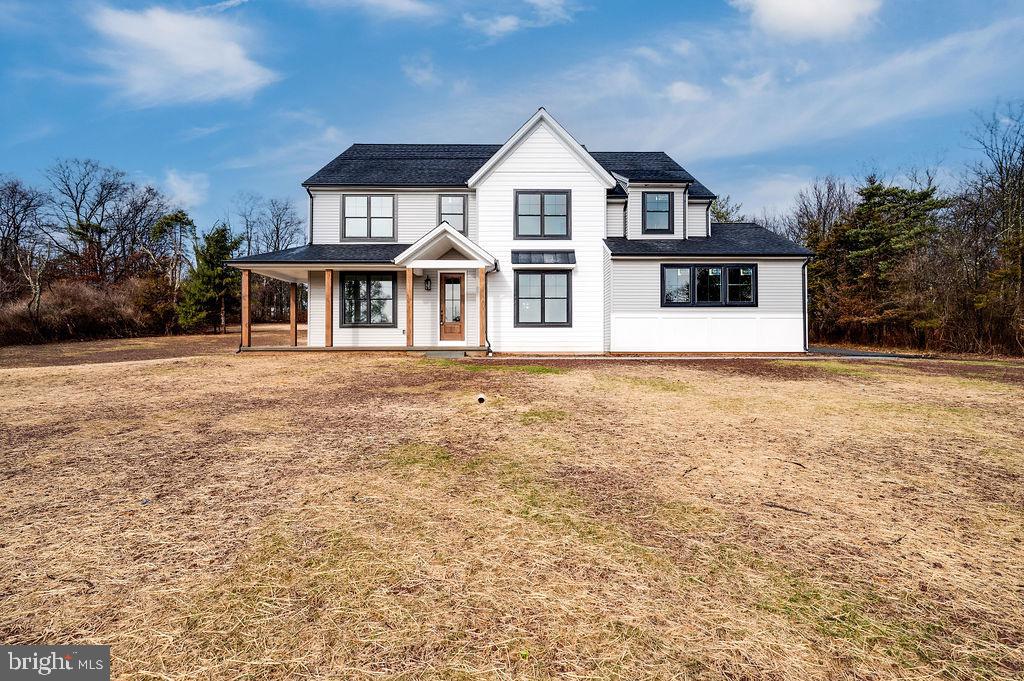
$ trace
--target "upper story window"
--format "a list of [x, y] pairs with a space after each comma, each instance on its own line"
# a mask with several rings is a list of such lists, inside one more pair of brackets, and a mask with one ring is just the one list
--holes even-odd
[[571, 195], [569, 191], [515, 191], [515, 239], [539, 239], [544, 238], [565, 239], [570, 238], [571, 230], [570, 219]]
[[466, 195], [439, 195], [439, 223], [446, 222], [455, 229], [466, 234], [467, 218], [467, 199]]
[[661, 307], [696, 306], [757, 306], [757, 266], [753, 264], [719, 265], [690, 265], [662, 264]]
[[659, 233], [670, 234], [674, 231], [673, 226], [674, 198], [672, 192], [642, 192], [642, 233]]
[[394, 213], [394, 195], [344, 195], [342, 210], [342, 239], [372, 239], [393, 240], [395, 236]]

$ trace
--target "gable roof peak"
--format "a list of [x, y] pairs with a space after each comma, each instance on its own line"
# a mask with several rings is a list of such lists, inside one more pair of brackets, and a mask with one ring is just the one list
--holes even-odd
[[546, 125], [564, 145], [584, 163], [590, 171], [607, 189], [615, 186], [616, 182], [610, 173], [543, 107], [539, 108], [522, 126], [469, 178], [467, 185], [472, 188], [486, 177], [539, 125]]

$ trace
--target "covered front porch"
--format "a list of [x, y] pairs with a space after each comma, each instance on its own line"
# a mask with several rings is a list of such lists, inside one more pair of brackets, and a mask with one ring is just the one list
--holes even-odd
[[[242, 284], [241, 350], [403, 351], [407, 352], [458, 351], [477, 353], [488, 351], [487, 274], [498, 266], [494, 258], [444, 222], [414, 244], [351, 244], [309, 245], [285, 251], [235, 259], [229, 264], [241, 270]], [[291, 283], [291, 329], [288, 345], [254, 345], [249, 310], [249, 282], [253, 272]], [[308, 327], [305, 345], [299, 345], [297, 329], [297, 285], [308, 285]]]

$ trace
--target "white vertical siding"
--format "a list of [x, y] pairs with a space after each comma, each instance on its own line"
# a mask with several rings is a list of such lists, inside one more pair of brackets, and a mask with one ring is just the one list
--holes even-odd
[[476, 241], [478, 235], [477, 224], [477, 201], [472, 191], [452, 189], [441, 192], [405, 191], [367, 191], [356, 188], [348, 189], [312, 190], [313, 216], [312, 243], [320, 244], [341, 242], [341, 198], [343, 194], [389, 194], [395, 196], [396, 241], [400, 243], [412, 243], [438, 225], [438, 203], [440, 194], [467, 194], [467, 221], [469, 238]]
[[[626, 221], [627, 237], [631, 239], [681, 239], [686, 238], [684, 223], [684, 212], [686, 204], [686, 193], [682, 187], [671, 189], [652, 187], [632, 186], [627, 189], [628, 197]], [[643, 234], [642, 229], [643, 191], [671, 191], [673, 195], [673, 234]]]
[[[713, 308], [691, 307], [661, 307], [660, 281], [662, 260], [612, 260], [611, 350], [664, 352], [681, 351], [798, 352], [803, 350], [803, 287], [802, 260], [717, 259], [716, 263], [757, 263], [758, 305], [754, 307], [727, 307]], [[700, 262], [700, 259], [689, 259], [685, 262]]]
[[[578, 158], [542, 124], [529, 134], [477, 188], [479, 244], [498, 259], [502, 269], [488, 276], [489, 308], [488, 331], [493, 348], [500, 352], [524, 351], [583, 352], [599, 352], [603, 351], [602, 240], [607, 233], [607, 196], [605, 187]], [[577, 264], [571, 275], [572, 296], [571, 327], [515, 327], [514, 322], [514, 269], [510, 262], [513, 249], [550, 250], [575, 250]], [[571, 240], [515, 240], [513, 232], [513, 198], [515, 189], [566, 189], [571, 191]]]
[[613, 287], [613, 268], [609, 250], [606, 246], [603, 250], [602, 266], [603, 270], [603, 348], [605, 352], [610, 351], [611, 343], [611, 319]]
[[709, 202], [702, 202], [690, 200], [687, 206], [688, 220], [687, 229], [689, 237], [704, 237], [708, 236]]
[[607, 237], [621, 237], [625, 236], [625, 209], [626, 207], [624, 202], [611, 202], [607, 203], [606, 232]]

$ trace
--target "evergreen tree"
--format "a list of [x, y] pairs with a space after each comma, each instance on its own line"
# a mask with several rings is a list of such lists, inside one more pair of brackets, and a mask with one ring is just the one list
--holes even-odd
[[926, 288], [930, 285], [928, 276], [906, 276], [915, 269], [915, 257], [922, 251], [937, 228], [938, 214], [948, 203], [937, 197], [936, 187], [908, 188], [886, 184], [872, 174], [857, 191], [860, 200], [847, 219], [835, 225], [830, 232], [818, 245], [817, 258], [810, 267], [811, 292], [817, 329], [827, 337], [840, 333], [848, 339], [873, 343], [892, 341], [896, 338], [919, 337], [919, 331], [928, 325], [930, 313]]
[[241, 238], [232, 235], [227, 225], [219, 224], [203, 237], [202, 242], [195, 247], [195, 267], [185, 282], [178, 308], [179, 323], [184, 330], [195, 330], [212, 325], [224, 333], [227, 309], [236, 307], [239, 300], [240, 272], [227, 266], [224, 262], [233, 256], [241, 244]]

